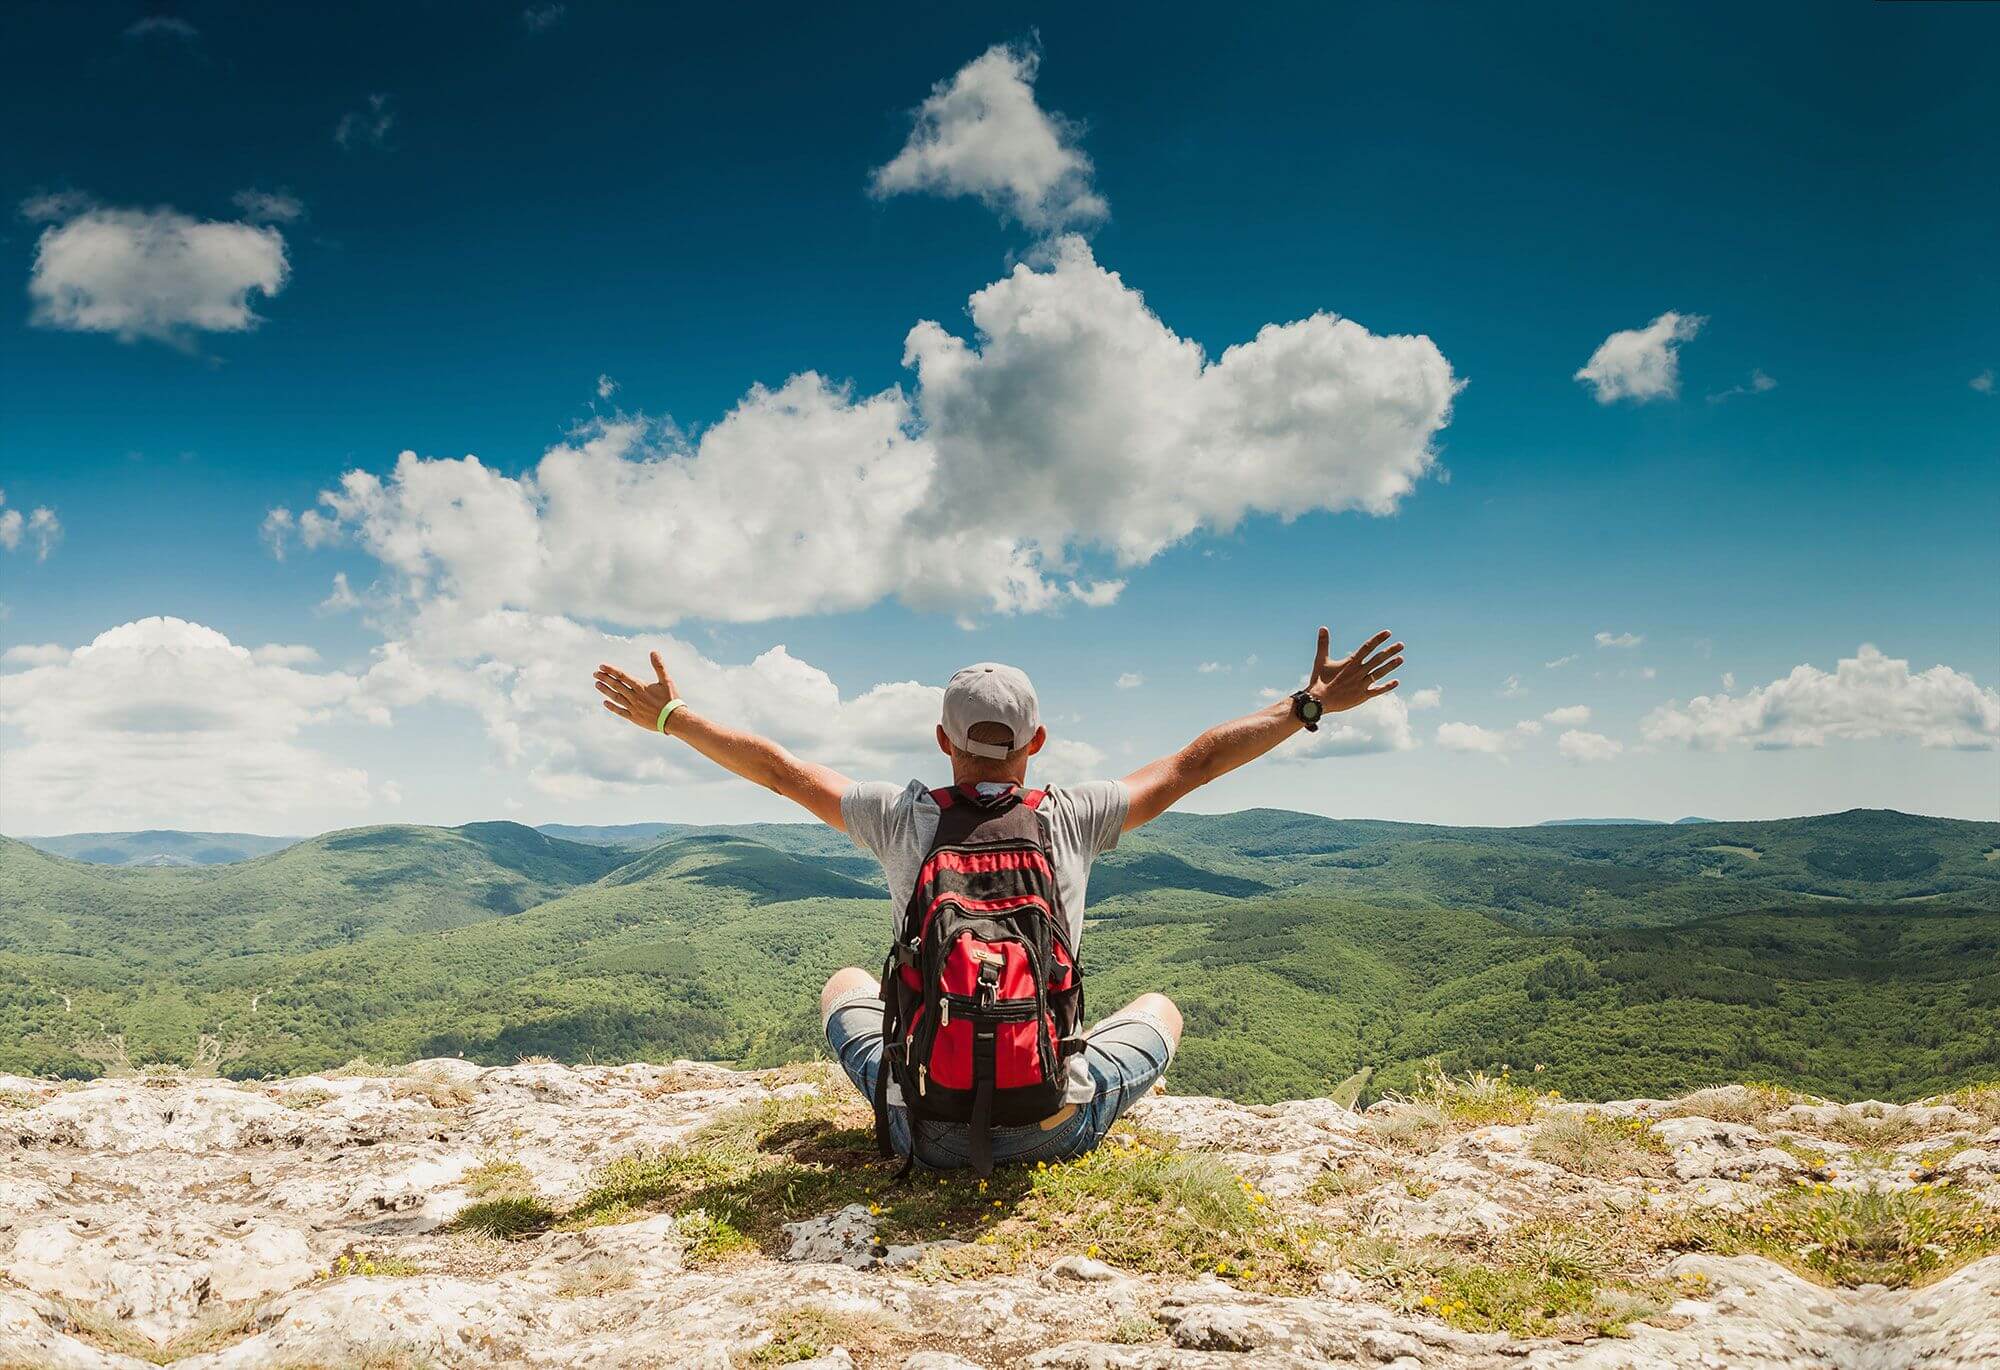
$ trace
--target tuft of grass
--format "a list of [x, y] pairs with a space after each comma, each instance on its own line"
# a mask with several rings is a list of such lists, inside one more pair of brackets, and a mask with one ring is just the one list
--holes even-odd
[[1804, 1096], [1780, 1086], [1758, 1082], [1736, 1087], [1719, 1087], [1695, 1091], [1670, 1104], [1662, 1113], [1662, 1117], [1700, 1117], [1715, 1121], [1762, 1127], [1774, 1113], [1804, 1101]]
[[1547, 1115], [1537, 1124], [1528, 1144], [1531, 1156], [1574, 1174], [1601, 1177], [1632, 1175], [1657, 1176], [1666, 1172], [1668, 1149], [1663, 1140], [1641, 1119], [1616, 1119], [1588, 1111], [1568, 1111]]
[[476, 1090], [466, 1083], [433, 1078], [426, 1076], [414, 1076], [397, 1080], [391, 1088], [392, 1097], [399, 1099], [419, 1099], [442, 1111], [462, 1108], [470, 1104], [476, 1096]]
[[336, 1259], [327, 1270], [315, 1278], [338, 1279], [351, 1276], [368, 1277], [407, 1277], [423, 1273], [423, 1268], [416, 1263], [403, 1258], [364, 1252], [351, 1252]]
[[682, 1260], [690, 1267], [701, 1268], [713, 1265], [731, 1256], [752, 1250], [755, 1244], [728, 1221], [714, 1217], [701, 1208], [677, 1215], [676, 1226], [685, 1243]]
[[836, 1347], [875, 1340], [882, 1330], [878, 1320], [817, 1305], [808, 1305], [784, 1311], [772, 1324], [773, 1338], [743, 1359], [750, 1366], [775, 1366], [810, 1360], [829, 1353]]
[[1759, 1253], [1821, 1283], [1845, 1287], [1874, 1283], [1895, 1287], [1922, 1286], [1972, 1260], [2000, 1251], [2000, 1212], [1948, 1184], [1925, 1183], [1900, 1191], [1839, 1189], [1825, 1184], [1800, 1184], [1739, 1215], [1689, 1215], [1678, 1235], [1677, 1244], [1724, 1254]]
[[[1969, 1086], [1929, 1102], [1949, 1104], [1975, 1116], [1988, 1126], [2000, 1125], [2000, 1081]], [[1994, 858], [1989, 852], [1989, 860]]]
[[461, 1210], [451, 1225], [451, 1230], [472, 1233], [505, 1240], [537, 1235], [553, 1226], [559, 1216], [539, 1199], [531, 1196], [515, 1196], [490, 1199], [474, 1203]]
[[304, 1110], [313, 1108], [333, 1098], [331, 1091], [318, 1087], [308, 1087], [285, 1092], [278, 1096], [277, 1102], [287, 1108], [295, 1110]]
[[1388, 1300], [1403, 1312], [1434, 1315], [1463, 1331], [1504, 1333], [1518, 1338], [1626, 1335], [1630, 1323], [1658, 1314], [1671, 1301], [1674, 1291], [1663, 1281], [1619, 1272], [1637, 1263], [1651, 1246], [1650, 1237], [1626, 1215], [1609, 1215], [1585, 1222], [1549, 1220], [1527, 1224], [1501, 1238], [1470, 1249], [1371, 1238], [1358, 1240], [1346, 1255], [1350, 1270], [1386, 1292]]
[[530, 1173], [520, 1163], [495, 1159], [483, 1162], [467, 1172], [460, 1178], [460, 1187], [474, 1199], [508, 1198], [533, 1198], [537, 1192]]
[[1360, 1158], [1352, 1158], [1337, 1168], [1327, 1169], [1316, 1175], [1304, 1192], [1303, 1197], [1308, 1204], [1326, 1204], [1367, 1192], [1398, 1178], [1401, 1170]]
[[0, 1109], [28, 1110], [37, 1107], [42, 1101], [39, 1096], [23, 1091], [11, 1089], [0, 1089]]
[[1792, 1156], [1813, 1170], [1823, 1170], [1832, 1162], [1832, 1156], [1828, 1152], [1796, 1136], [1783, 1135], [1772, 1139], [1772, 1145]]
[[397, 1078], [404, 1074], [404, 1067], [374, 1063], [364, 1056], [357, 1055], [339, 1067], [323, 1072], [327, 1077], [354, 1078]]
[[565, 1269], [555, 1288], [556, 1296], [564, 1298], [597, 1297], [621, 1291], [632, 1286], [635, 1279], [630, 1262], [608, 1257], [596, 1257]]
[[1424, 1154], [1439, 1149], [1449, 1135], [1450, 1126], [1444, 1112], [1428, 1103], [1390, 1101], [1380, 1112], [1372, 1111], [1366, 1116], [1366, 1125], [1379, 1143], [1396, 1151]]
[[164, 1344], [154, 1342], [134, 1332], [126, 1322], [57, 1296], [51, 1301], [61, 1314], [61, 1330], [102, 1350], [114, 1352], [152, 1364], [166, 1365], [187, 1357], [218, 1351], [253, 1333], [264, 1318], [269, 1301], [208, 1309], [183, 1331]]
[[1074, 1161], [997, 1174], [991, 1182], [942, 1179], [932, 1189], [949, 1208], [929, 1237], [971, 1232], [968, 1244], [930, 1253], [920, 1271], [953, 1276], [1012, 1270], [1059, 1252], [1081, 1252], [1129, 1270], [1185, 1277], [1211, 1272], [1252, 1288], [1294, 1291], [1309, 1288], [1325, 1267], [1329, 1244], [1318, 1226], [1290, 1221], [1275, 1212], [1267, 1195], [1212, 1154], [1180, 1150], [1173, 1140], [1122, 1124], [1100, 1149]]
[[1405, 1101], [1433, 1107], [1453, 1125], [1470, 1128], [1499, 1124], [1518, 1124], [1531, 1121], [1541, 1103], [1560, 1101], [1560, 1092], [1552, 1090], [1539, 1092], [1513, 1081], [1509, 1066], [1491, 1074], [1478, 1070], [1459, 1077], [1447, 1072], [1433, 1058]]
[[1114, 1343], [1125, 1345], [1143, 1344], [1158, 1339], [1163, 1331], [1155, 1318], [1136, 1316], [1129, 1316], [1120, 1320], [1111, 1330], [1109, 1338]]

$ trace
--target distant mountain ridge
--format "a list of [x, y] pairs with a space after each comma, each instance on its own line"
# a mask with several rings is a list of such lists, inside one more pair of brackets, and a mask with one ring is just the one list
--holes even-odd
[[[1085, 960], [1094, 1015], [1150, 988], [1175, 995], [1191, 1027], [1174, 1073], [1177, 1087], [1257, 1101], [1312, 1093], [1369, 1066], [1380, 1089], [1405, 1089], [1432, 1055], [1455, 1068], [1546, 1064], [1548, 1085], [1574, 1095], [1668, 1091], [1748, 1076], [1858, 1096], [1903, 1097], [1956, 1084], [2000, 1051], [2000, 826], [1868, 810], [1781, 821], [1477, 829], [1337, 818], [1266, 809], [1219, 815], [1171, 814], [1128, 836], [1091, 871]], [[879, 964], [890, 923], [879, 867], [840, 833], [813, 823], [678, 827], [632, 845], [572, 841], [513, 822], [448, 828], [389, 825], [327, 833], [239, 863], [176, 868], [87, 865], [0, 838], [0, 1070], [71, 1075], [220, 1052], [226, 1074], [254, 1075], [459, 1053], [472, 1060], [694, 1058], [767, 1066], [820, 1053], [815, 992], [834, 967]]]
[[277, 851], [303, 840], [298, 837], [225, 832], [155, 830], [104, 832], [25, 837], [18, 839], [42, 851], [91, 864], [122, 866], [164, 865], [171, 866], [195, 866], [234, 863]]

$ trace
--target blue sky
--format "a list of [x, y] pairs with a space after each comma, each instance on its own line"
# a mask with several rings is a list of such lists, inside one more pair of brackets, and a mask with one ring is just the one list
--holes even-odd
[[[1352, 640], [1389, 626], [1411, 645], [1396, 706], [1196, 796], [1199, 809], [1269, 804], [1349, 815], [1500, 824], [1583, 814], [1773, 816], [1867, 805], [2000, 818], [2000, 469], [2000, 290], [1993, 264], [2000, 17], [1983, 7], [1357, 7], [1239, 15], [799, 13], [782, 23], [573, 1], [556, 7], [32, 7], [9, 15], [0, 180], [11, 210], [0, 244], [21, 291], [0, 318], [0, 639], [0, 831], [195, 825], [293, 832], [366, 821], [608, 821], [779, 816], [781, 808], [596, 715], [587, 665], [665, 640], [695, 701], [859, 773], [916, 773], [930, 688], [967, 659], [1014, 660], [1041, 684], [1056, 776], [1121, 772], [1300, 678], [1319, 622]], [[937, 481], [901, 520], [875, 520], [917, 470]], [[1009, 552], [1036, 543], [1032, 592], [1002, 574]], [[804, 417], [782, 387], [800, 372], [827, 378]]]

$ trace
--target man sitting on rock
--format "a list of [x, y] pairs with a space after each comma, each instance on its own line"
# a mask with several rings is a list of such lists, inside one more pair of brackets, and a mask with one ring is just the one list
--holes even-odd
[[1396, 688], [1402, 645], [1379, 632], [1342, 660], [1328, 660], [1329, 632], [1322, 627], [1308, 684], [1288, 698], [1205, 732], [1183, 748], [1118, 780], [1028, 790], [1027, 765], [1048, 741], [1031, 681], [1017, 668], [986, 662], [956, 672], [946, 687], [935, 741], [953, 767], [950, 787], [855, 782], [827, 767], [800, 760], [768, 739], [712, 722], [682, 702], [657, 652], [650, 683], [601, 664], [594, 680], [612, 714], [685, 742], [724, 768], [790, 799], [869, 850], [881, 863], [897, 916], [882, 981], [853, 966], [836, 972], [822, 989], [821, 1012], [827, 1041], [853, 1082], [875, 1105], [882, 1149], [938, 1170], [1069, 1159], [1096, 1148], [1119, 1115], [1161, 1078], [1181, 1038], [1182, 1016], [1165, 994], [1146, 993], [1085, 1032], [1080, 953], [1089, 868], [1096, 857], [1195, 789], [1271, 751], [1293, 734]]

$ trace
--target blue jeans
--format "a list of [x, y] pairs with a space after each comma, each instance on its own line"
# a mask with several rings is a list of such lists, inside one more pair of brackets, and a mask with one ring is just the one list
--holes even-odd
[[[996, 1163], [1017, 1164], [1074, 1159], [1096, 1148], [1119, 1116], [1149, 1091], [1168, 1066], [1172, 1052], [1165, 1030], [1151, 1014], [1127, 1011], [1099, 1023], [1087, 1036], [1083, 1055], [1094, 1090], [1091, 1099], [1066, 1104], [1055, 1116], [1033, 1126], [991, 1128], [992, 1155]], [[839, 998], [824, 1024], [829, 1045], [851, 1081], [872, 1104], [883, 1055], [883, 1005], [874, 990], [854, 990]], [[930, 1169], [959, 1169], [971, 1166], [968, 1128], [963, 1124], [924, 1119], [918, 1125], [915, 1159]], [[889, 1110], [891, 1141], [899, 1156], [912, 1154], [911, 1121], [906, 1109], [893, 1103]]]

